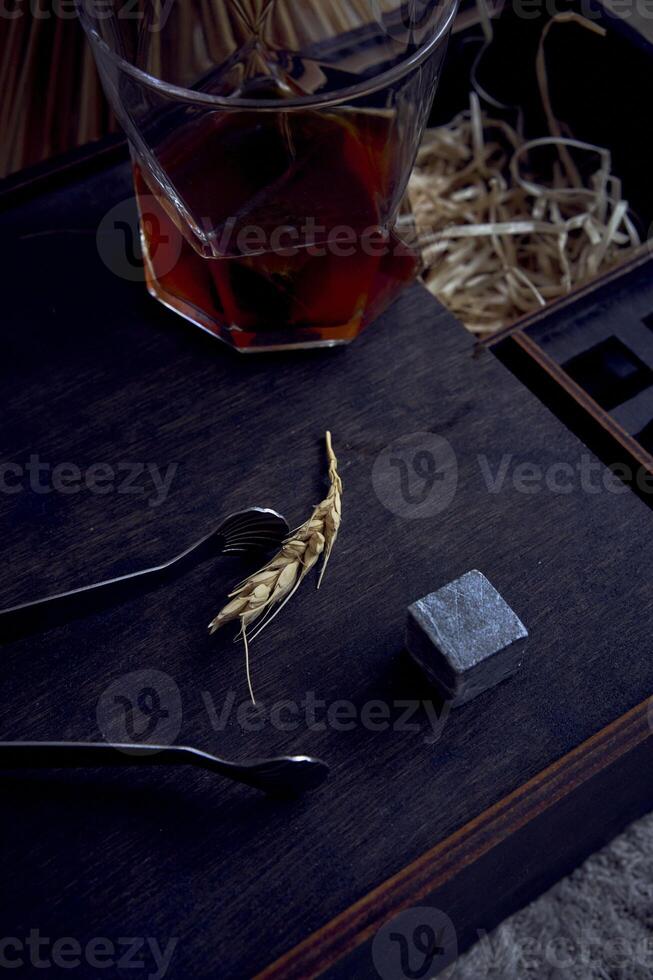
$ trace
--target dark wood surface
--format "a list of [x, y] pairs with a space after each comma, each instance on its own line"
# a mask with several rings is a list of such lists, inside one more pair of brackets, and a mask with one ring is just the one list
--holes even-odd
[[[96, 704], [108, 685], [134, 670], [157, 669], [171, 676], [181, 690], [183, 721], [179, 741], [240, 758], [276, 752], [308, 752], [330, 761], [333, 773], [324, 788], [296, 803], [275, 803], [213, 777], [188, 771], [3, 774], [0, 932], [4, 935], [109, 936], [179, 937], [169, 976], [245, 977], [261, 969], [644, 699], [653, 687], [650, 653], [651, 591], [650, 511], [633, 495], [522, 493], [509, 480], [500, 494], [488, 494], [477, 457], [484, 453], [495, 471], [506, 453], [519, 462], [577, 464], [586, 449], [486, 350], [477, 353], [465, 332], [419, 286], [408, 291], [388, 315], [348, 350], [248, 359], [236, 356], [159, 307], [135, 284], [113, 276], [98, 259], [93, 230], [110, 205], [130, 194], [126, 166], [34, 201], [0, 218], [3, 249], [0, 442], [3, 459], [23, 464], [35, 452], [46, 462], [179, 464], [168, 499], [157, 508], [135, 494], [0, 494], [4, 562], [0, 571], [2, 605], [147, 565], [176, 553], [232, 510], [255, 504], [277, 507], [293, 525], [302, 521], [325, 487], [321, 434], [330, 426], [340, 455], [345, 491], [343, 533], [321, 592], [308, 584], [252, 650], [260, 701], [301, 700], [311, 691], [328, 703], [345, 697], [359, 708], [368, 701], [432, 697], [402, 652], [406, 605], [473, 567], [483, 570], [532, 631], [522, 674], [452, 715], [437, 746], [424, 743], [429, 719], [420, 712], [421, 733], [350, 731], [243, 732], [233, 716], [225, 731], [214, 731], [205, 705], [209, 696], [218, 711], [232, 690], [238, 704], [246, 700], [242, 651], [227, 634], [210, 640], [204, 628], [245, 566], [224, 561], [203, 565], [180, 583], [96, 617], [3, 647], [2, 739], [99, 738]], [[461, 470], [458, 491], [448, 510], [425, 521], [393, 517], [374, 494], [370, 473], [379, 452], [397, 437], [423, 431], [439, 433], [452, 443]], [[370, 957], [364, 957], [355, 975], [375, 975]]]
[[[572, 871], [584, 859], [653, 807], [653, 787], [644, 776], [653, 762], [653, 748], [647, 700], [473, 820], [301, 944], [264, 973], [265, 980], [311, 976], [317, 965], [331, 964], [323, 975], [332, 980], [371, 975], [370, 963], [374, 963], [374, 938], [381, 929], [386, 933], [398, 928], [398, 911], [415, 908], [444, 910], [454, 923], [459, 952], [483, 938], [505, 918]], [[513, 950], [536, 967], [539, 962], [546, 971], [546, 950], [535, 945]], [[413, 964], [419, 964], [418, 950], [413, 949]], [[515, 933], [516, 946], [526, 938]], [[410, 940], [411, 932], [404, 927], [404, 935]]]

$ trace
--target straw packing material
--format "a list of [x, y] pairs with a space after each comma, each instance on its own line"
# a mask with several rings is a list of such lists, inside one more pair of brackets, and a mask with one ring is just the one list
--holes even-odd
[[[539, 91], [550, 135], [529, 141], [520, 136], [523, 120], [519, 112], [519, 132], [502, 120], [482, 112], [479, 96], [496, 109], [510, 109], [482, 90], [473, 71], [469, 110], [445, 126], [427, 131], [408, 191], [422, 248], [425, 265], [424, 279], [430, 290], [476, 334], [488, 335], [587, 282], [636, 253], [642, 247], [618, 178], [612, 174], [611, 155], [607, 149], [565, 136], [551, 104], [546, 59], [546, 41], [553, 26], [573, 23], [602, 37], [606, 29], [571, 11], [554, 15], [542, 32], [535, 66]], [[477, 0], [486, 39], [484, 50], [492, 44], [494, 30], [483, 0]], [[553, 156], [553, 166], [543, 166], [544, 151]]]
[[[554, 136], [525, 142], [505, 121], [490, 118], [482, 109], [475, 93], [470, 94], [470, 108], [447, 125], [427, 131], [408, 190], [425, 265], [424, 278], [429, 290], [460, 318], [470, 331], [480, 335], [490, 334], [577, 287], [628, 257], [641, 244], [617, 179], [612, 173], [609, 151], [585, 142]], [[582, 157], [584, 165], [577, 170], [590, 176], [569, 184], [562, 166], [555, 165], [553, 179], [547, 184], [532, 176], [538, 149], [549, 147]]]

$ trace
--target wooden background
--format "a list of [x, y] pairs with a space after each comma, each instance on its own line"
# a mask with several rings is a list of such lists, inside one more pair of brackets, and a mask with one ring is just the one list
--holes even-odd
[[[174, 554], [232, 510], [255, 504], [276, 507], [297, 525], [324, 491], [323, 431], [332, 428], [345, 486], [343, 533], [321, 592], [307, 585], [253, 649], [254, 676], [261, 702], [300, 701], [311, 691], [328, 703], [345, 698], [361, 709], [369, 700], [430, 699], [433, 695], [407, 661], [402, 642], [406, 605], [473, 567], [483, 570], [525, 622], [532, 635], [521, 675], [452, 715], [438, 744], [427, 744], [428, 718], [420, 711], [418, 733], [350, 731], [243, 732], [233, 715], [224, 731], [214, 731], [205, 705], [209, 696], [219, 711], [229, 694], [246, 701], [242, 652], [226, 633], [210, 640], [204, 628], [244, 569], [240, 563], [209, 562], [176, 584], [99, 616], [3, 647], [0, 738], [98, 739], [97, 704], [108, 685], [137, 670], [166, 672], [179, 688], [183, 710], [179, 741], [240, 758], [284, 751], [316, 754], [333, 766], [328, 784], [302, 801], [279, 804], [212, 776], [187, 772], [3, 773], [0, 935], [23, 937], [34, 927], [50, 937], [145, 936], [179, 939], [170, 976], [244, 977], [261, 969], [363, 895], [647, 696], [653, 685], [650, 640], [652, 553], [650, 511], [630, 493], [520, 493], [509, 479], [501, 493], [488, 494], [477, 456], [486, 454], [494, 471], [506, 453], [516, 462], [577, 464], [587, 450], [486, 351], [475, 352], [470, 337], [418, 286], [350, 349], [291, 356], [240, 358], [154, 303], [141, 286], [112, 274], [98, 258], [94, 230], [110, 206], [130, 196], [126, 165], [9, 211], [0, 220], [4, 272], [0, 360], [0, 443], [2, 459], [23, 465], [33, 452], [47, 462], [179, 464], [169, 497], [157, 508], [134, 494], [0, 493], [0, 602], [5, 605], [139, 567]], [[395, 517], [375, 495], [370, 474], [377, 456], [393, 439], [416, 432], [435, 432], [450, 441], [459, 462], [459, 489], [448, 510], [427, 520]], [[375, 976], [367, 957], [356, 974]]]

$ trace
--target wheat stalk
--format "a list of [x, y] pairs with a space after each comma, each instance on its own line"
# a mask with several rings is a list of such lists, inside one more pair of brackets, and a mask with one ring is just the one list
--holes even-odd
[[[332, 445], [331, 432], [326, 432], [326, 442], [330, 487], [327, 496], [314, 510], [310, 518], [286, 538], [281, 549], [267, 565], [240, 584], [229, 596], [230, 602], [209, 625], [210, 635], [231, 621], [239, 620], [241, 627], [239, 635], [245, 647], [247, 681], [252, 702], [256, 704], [251, 677], [249, 647], [249, 641], [255, 639], [281, 610], [322, 556], [322, 566], [317, 586], [320, 586], [340, 528], [341, 514], [342, 482], [338, 473], [337, 460]], [[253, 636], [248, 636], [248, 627], [263, 618]]]

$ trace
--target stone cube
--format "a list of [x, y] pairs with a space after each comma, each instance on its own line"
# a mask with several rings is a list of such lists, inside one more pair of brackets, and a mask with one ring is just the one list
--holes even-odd
[[406, 643], [408, 650], [417, 664], [453, 706], [464, 704], [513, 675], [520, 667], [528, 633], [521, 620], [482, 573], [474, 570], [409, 606]]

